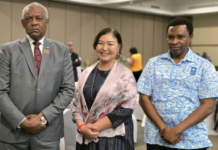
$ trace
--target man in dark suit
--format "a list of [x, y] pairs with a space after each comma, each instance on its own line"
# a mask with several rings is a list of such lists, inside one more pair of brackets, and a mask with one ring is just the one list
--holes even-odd
[[77, 67], [79, 67], [81, 64], [81, 62], [79, 58], [78, 54], [73, 51], [73, 45], [71, 41], [67, 41], [69, 42], [66, 42], [66, 44], [69, 48], [69, 50], [71, 54], [72, 66], [73, 66], [74, 78], [75, 82], [79, 81], [78, 80]]
[[27, 37], [19, 40], [4, 44], [0, 48], [0, 111], [2, 116], [0, 126], [0, 150], [59, 150], [59, 145], [60, 139], [64, 134], [63, 130], [64, 126], [63, 119], [63, 110], [68, 106], [74, 95], [74, 82], [72, 70], [72, 65], [68, 47], [61, 43], [45, 38], [45, 33], [49, 22], [47, 10], [44, 6], [38, 3], [32, 3], [23, 8], [22, 18], [21, 22], [27, 33]]

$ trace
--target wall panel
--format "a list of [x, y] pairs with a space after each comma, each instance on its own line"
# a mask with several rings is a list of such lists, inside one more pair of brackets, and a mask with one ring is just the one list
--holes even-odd
[[153, 52], [154, 44], [153, 46], [154, 42], [153, 43], [154, 35], [154, 16], [148, 15], [144, 15], [144, 24], [143, 28], [144, 26], [143, 33], [143, 51], [142, 55], [143, 59], [143, 67], [152, 56], [153, 58]]
[[96, 17], [95, 28], [95, 32], [96, 34], [100, 32], [99, 31], [103, 29], [104, 28], [108, 27], [109, 25], [109, 11], [108, 9], [96, 8], [96, 13], [95, 11]]
[[194, 35], [192, 42], [192, 48], [193, 52], [198, 53], [201, 55], [202, 55], [203, 51], [206, 51], [211, 58], [213, 64], [218, 67], [218, 58], [217, 60], [218, 52], [218, 33], [218, 18], [217, 20], [218, 15], [216, 14], [206, 14], [208, 15], [195, 16], [193, 17]]
[[194, 32], [194, 37], [192, 43], [194, 45], [205, 45], [214, 44], [218, 44], [218, 25], [218, 15], [216, 14], [212, 14], [214, 15], [207, 15], [199, 16], [195, 16], [193, 20]]
[[72, 41], [73, 45], [73, 47], [74, 51], [80, 55], [81, 53], [81, 6], [79, 5], [75, 5], [69, 4], [68, 6], [67, 4], [66, 17], [66, 30], [65, 37], [66, 41]]
[[[143, 14], [134, 13], [133, 18], [133, 32], [132, 47], [136, 47], [138, 50], [138, 52], [142, 54], [143, 50], [143, 37], [144, 23]], [[129, 50], [128, 51], [129, 53]]]
[[55, 2], [50, 2], [50, 15], [49, 32], [49, 38], [56, 40], [63, 43], [66, 41], [65, 36], [66, 22], [65, 5], [67, 4], [63, 3]]
[[163, 50], [163, 42], [164, 38], [163, 40], [164, 30], [164, 21], [163, 17], [155, 16], [154, 23], [154, 39], [153, 37], [154, 47], [153, 56], [156, 56], [162, 54]]
[[109, 10], [109, 26], [113, 27], [114, 28], [119, 32], [121, 32], [121, 11], [113, 10]]
[[89, 61], [91, 63], [97, 62], [96, 61], [94, 54], [95, 56], [95, 51], [93, 49], [92, 45], [94, 40], [95, 34], [95, 8], [93, 7], [82, 6], [82, 13], [81, 20], [82, 18], [81, 31], [81, 54], [83, 62], [85, 61]]
[[22, 11], [25, 6], [31, 2], [30, 0], [12, 0], [12, 4], [10, 5], [12, 5], [11, 10], [12, 15], [11, 22], [12, 26], [11, 31], [12, 35], [11, 33], [11, 39], [12, 41], [15, 40], [25, 37], [26, 35], [25, 29], [22, 26], [21, 21]]
[[5, 43], [11, 41], [11, 32], [12, 34], [11, 29], [11, 2], [9, 1], [0, 1], [0, 21], [1, 19], [0, 28], [0, 43]]
[[122, 12], [121, 25], [121, 34], [123, 41], [123, 47], [122, 54], [127, 57], [129, 57], [129, 53], [128, 51], [131, 46], [132, 46], [133, 32], [133, 13], [126, 12]]

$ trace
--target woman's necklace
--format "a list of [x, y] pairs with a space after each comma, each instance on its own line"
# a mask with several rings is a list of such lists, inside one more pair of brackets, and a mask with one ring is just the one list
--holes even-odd
[[[96, 68], [93, 80], [91, 87], [90, 91], [91, 90], [90, 92], [92, 101], [93, 100], [94, 101], [96, 97], [95, 96], [93, 99], [93, 90], [94, 84], [96, 80], [96, 78], [98, 71], [98, 66], [96, 66]], [[98, 90], [97, 91], [96, 95], [97, 97], [97, 95], [103, 84], [106, 79], [104, 79], [104, 80], [101, 84]]]

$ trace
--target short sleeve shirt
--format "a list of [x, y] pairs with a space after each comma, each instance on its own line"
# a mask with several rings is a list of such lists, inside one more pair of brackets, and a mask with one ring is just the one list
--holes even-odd
[[136, 53], [138, 54], [134, 54], [130, 57], [135, 60], [134, 61], [134, 62], [132, 66], [130, 66], [130, 70], [134, 72], [141, 71], [143, 69], [142, 62], [142, 57], [140, 53]]
[[[156, 57], [150, 59], [143, 70], [138, 82], [137, 85], [138, 92], [146, 95], [151, 96], [151, 100], [155, 108], [160, 116], [168, 127], [174, 127], [189, 116], [192, 112], [200, 106], [200, 100], [207, 98], [218, 98], [218, 76], [213, 65], [205, 59], [193, 53], [190, 48], [183, 60], [177, 64], [175, 64], [169, 52]], [[174, 145], [169, 145], [163, 141], [159, 134], [158, 128], [148, 118], [145, 124], [145, 142], [151, 144], [155, 144], [163, 146], [181, 149], [195, 149], [213, 146], [208, 138], [207, 129], [205, 122], [203, 121], [196, 125], [187, 129], [181, 133], [182, 141]]]

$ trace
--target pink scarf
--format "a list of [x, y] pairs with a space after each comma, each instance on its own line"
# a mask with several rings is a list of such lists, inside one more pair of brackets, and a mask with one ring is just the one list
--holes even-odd
[[[74, 121], [78, 119], [82, 120], [86, 123], [94, 123], [108, 114], [118, 107], [134, 109], [136, 104], [137, 96], [136, 82], [134, 77], [131, 71], [127, 67], [116, 61], [115, 62], [109, 74], [98, 93], [94, 102], [89, 112], [85, 99], [83, 93], [83, 88], [86, 82], [89, 75], [99, 62], [96, 63], [83, 71], [77, 84], [74, 98], [71, 105], [72, 109], [72, 116]], [[119, 135], [124, 136], [125, 134], [125, 127], [123, 123], [115, 129], [113, 128], [109, 128], [99, 132], [99, 137], [114, 137]], [[78, 134], [77, 137], [77, 142], [82, 143], [82, 135]], [[96, 143], [99, 140], [94, 140]], [[87, 144], [91, 141], [86, 141]]]

